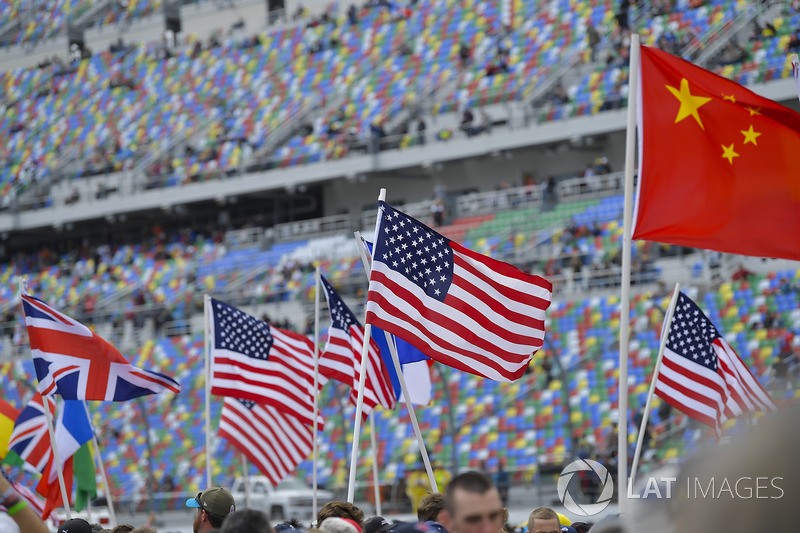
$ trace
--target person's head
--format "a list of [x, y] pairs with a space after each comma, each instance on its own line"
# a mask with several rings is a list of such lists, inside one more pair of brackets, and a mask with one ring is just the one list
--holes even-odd
[[234, 512], [236, 508], [234, 499], [230, 492], [221, 487], [211, 487], [197, 494], [197, 496], [186, 501], [186, 507], [198, 509], [194, 519], [193, 528], [194, 533], [199, 533], [209, 531], [216, 528], [220, 528], [228, 515]]
[[273, 533], [273, 529], [270, 524], [268, 517], [264, 512], [252, 509], [242, 509], [231, 514], [227, 517], [221, 529], [221, 533]]
[[472, 471], [458, 475], [451, 480], [446, 492], [445, 509], [441, 515], [441, 522], [449, 533], [497, 533], [502, 526], [503, 506], [498, 492], [490, 478], [481, 473]]
[[534, 510], [529, 517], [528, 526], [529, 533], [561, 533], [561, 526], [558, 515], [555, 511], [550, 508], [542, 507]]
[[319, 511], [317, 517], [317, 527], [321, 527], [324, 520], [331, 517], [347, 518], [353, 520], [361, 528], [363, 524], [364, 515], [363, 511], [351, 503], [343, 501], [333, 501], [325, 504]]
[[375, 516], [364, 522], [363, 533], [385, 533], [393, 529], [394, 525], [381, 516]]
[[332, 516], [323, 520], [319, 527], [325, 533], [362, 533], [362, 527], [352, 519]]
[[417, 513], [418, 520], [422, 522], [430, 521], [441, 522], [439, 515], [445, 509], [445, 495], [441, 493], [432, 493], [434, 494], [429, 494], [421, 499]]
[[133, 531], [137, 528], [129, 524], [121, 524], [112, 529], [112, 533], [128, 533]]
[[58, 529], [58, 533], [92, 533], [93, 531], [90, 523], [83, 519], [79, 518], [74, 518], [64, 522], [60, 525]]

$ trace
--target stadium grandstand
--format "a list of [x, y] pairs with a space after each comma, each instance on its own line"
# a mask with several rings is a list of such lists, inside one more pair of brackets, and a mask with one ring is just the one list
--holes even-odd
[[[630, 33], [792, 108], [799, 108], [788, 52], [800, 46], [800, 14], [794, 3], [709, 0], [618, 2], [614, 1], [424, 0], [358, 2], [235, 0], [0, 0], [0, 376], [4, 400], [21, 407], [36, 388], [15, 279], [26, 277], [30, 293], [96, 330], [136, 365], [171, 375], [184, 387], [181, 395], [148, 396], [137, 402], [91, 404], [113, 497], [135, 508], [173, 509], [204, 486], [203, 294], [210, 294], [282, 327], [311, 336], [316, 265], [363, 319], [367, 281], [353, 233], [373, 234], [378, 189], [387, 188], [389, 202], [465, 246], [545, 277], [555, 285], [545, 343], [520, 381], [496, 383], [439, 364], [432, 366], [433, 402], [417, 411], [433, 459], [448, 468], [494, 470], [503, 462], [515, 482], [555, 487], [554, 475], [576, 456], [611, 454], [610, 437], [617, 422], [624, 154]], [[798, 402], [797, 355], [800, 345], [800, 271], [796, 264], [638, 241], [634, 242], [629, 385], [631, 422], [644, 406], [672, 285], [680, 280], [780, 406]], [[341, 386], [331, 382], [322, 392], [321, 484], [341, 494], [345, 486], [354, 410]], [[375, 416], [382, 485], [398, 488], [420, 466], [419, 452], [404, 408]], [[714, 437], [706, 428], [655, 400], [646, 469], [671, 464]], [[214, 439], [213, 468], [217, 479], [232, 480], [240, 471], [239, 456], [225, 440]], [[370, 500], [370, 459], [359, 464], [357, 501]], [[180, 480], [180, 493], [157, 488], [165, 478]], [[403, 492], [386, 490], [388, 500], [403, 509]], [[311, 459], [299, 465], [298, 478], [311, 479]], [[733, 435], [748, 421], [732, 420], [726, 430]], [[212, 418], [221, 416], [218, 398], [212, 401]], [[635, 445], [638, 429], [630, 423], [629, 442]], [[362, 457], [368, 457], [369, 439], [361, 439]]]

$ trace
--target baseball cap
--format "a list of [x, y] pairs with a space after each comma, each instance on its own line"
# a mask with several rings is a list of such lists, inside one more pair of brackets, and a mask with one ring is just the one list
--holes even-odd
[[[405, 523], [398, 524], [393, 530], [393, 533], [440, 533], [440, 528], [445, 529], [441, 525], [432, 521], [427, 522]], [[431, 525], [436, 523], [436, 526]]]
[[74, 518], [66, 521], [61, 524], [58, 529], [58, 533], [93, 533], [92, 527], [86, 520], [79, 518]]
[[185, 507], [202, 509], [208, 513], [223, 518], [227, 516], [235, 511], [235, 501], [231, 493], [221, 487], [211, 487], [197, 494], [196, 497], [187, 499]]
[[388, 522], [384, 517], [380, 516], [375, 516], [364, 523], [363, 533], [381, 533], [390, 531], [394, 527], [392, 523]]

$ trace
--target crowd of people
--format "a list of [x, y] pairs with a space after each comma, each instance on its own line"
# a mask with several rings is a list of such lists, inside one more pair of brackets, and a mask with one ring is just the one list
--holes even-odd
[[[293, 518], [288, 522], [271, 525], [269, 518], [264, 512], [254, 509], [240, 509], [231, 492], [222, 487], [210, 487], [185, 501], [185, 507], [196, 510], [191, 522], [194, 533], [387, 533], [511, 533], [525, 530], [529, 533], [584, 533], [588, 531], [615, 531], [604, 525], [597, 527], [590, 522], [571, 522], [566, 516], [546, 507], [535, 508], [530, 514], [526, 524], [515, 525], [509, 523], [507, 476], [496, 481], [482, 472], [470, 471], [454, 476], [443, 493], [428, 493], [416, 507], [417, 521], [390, 521], [380, 515], [367, 518], [363, 510], [351, 503], [343, 501], [330, 501], [322, 506], [313, 522], [307, 526]], [[0, 478], [0, 504], [8, 510], [0, 515], [0, 533], [14, 532], [12, 521], [22, 533], [46, 533], [47, 527], [17, 493], [5, 478]], [[57, 533], [157, 533], [157, 529], [149, 523], [139, 527], [129, 524], [120, 524], [109, 530], [80, 518], [73, 518], [62, 522]]]

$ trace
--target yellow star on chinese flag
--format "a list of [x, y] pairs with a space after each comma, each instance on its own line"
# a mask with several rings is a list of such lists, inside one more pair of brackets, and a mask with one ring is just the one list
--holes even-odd
[[704, 127], [697, 111], [701, 106], [709, 102], [711, 98], [692, 95], [689, 89], [689, 85], [686, 78], [681, 78], [680, 90], [668, 85], [666, 87], [679, 101], [681, 105], [675, 120], [676, 124], [689, 116], [693, 117], [704, 131]]
[[723, 97], [723, 100], [727, 100], [732, 102], [733, 103], [737, 102], [734, 95], [727, 95], [723, 93], [721, 93]]
[[728, 159], [730, 164], [732, 165], [734, 157], [739, 157], [739, 154], [734, 151], [734, 145], [733, 143], [729, 146], [722, 145], [723, 153], [722, 157]]
[[757, 142], [756, 139], [762, 134], [753, 130], [753, 126], [751, 124], [748, 131], [743, 130], [739, 131], [745, 136], [744, 144], [747, 144], [749, 142], [757, 146]]
[[744, 107], [750, 112], [750, 116], [756, 115], [760, 115], [761, 108], [760, 107], [756, 108], [749, 106]]

